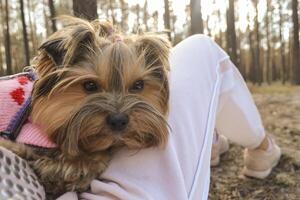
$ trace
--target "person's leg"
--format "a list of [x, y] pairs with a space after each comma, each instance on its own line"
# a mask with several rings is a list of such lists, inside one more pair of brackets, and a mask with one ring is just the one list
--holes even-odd
[[259, 113], [257, 109], [250, 93], [243, 79], [237, 69], [232, 63], [229, 59], [222, 62], [220, 66], [224, 69], [223, 71], [222, 86], [218, 111], [217, 115], [216, 128], [217, 132], [224, 135], [229, 139], [235, 143], [247, 148], [255, 148], [259, 146], [265, 136], [265, 133]]
[[186, 39], [173, 48], [170, 59], [171, 68], [170, 75], [170, 115], [169, 120], [172, 131], [170, 135], [175, 144], [175, 150], [178, 155], [178, 160], [183, 171], [186, 183], [186, 187], [189, 191], [189, 199], [206, 199], [209, 186], [210, 172], [210, 152], [215, 121], [215, 117], [217, 106], [217, 102], [219, 93], [220, 79], [217, 74], [220, 61], [229, 56], [218, 47], [207, 37], [199, 35], [195, 35]]
[[226, 136], [230, 140], [248, 149], [245, 150], [245, 166], [243, 173], [246, 175], [258, 178], [263, 178], [267, 176], [278, 161], [280, 156], [280, 150], [279, 148], [270, 137], [265, 134], [265, 131], [257, 109], [245, 82], [236, 68], [229, 59], [220, 64], [224, 71], [223, 82], [223, 86], [220, 97], [219, 109], [217, 114], [216, 127], [217, 132]]
[[[251, 148], [256, 148], [264, 140], [265, 134], [259, 115], [249, 92], [243, 80], [237, 70], [230, 61], [226, 53], [216, 44], [206, 37], [194, 36], [187, 39], [174, 48], [171, 57], [171, 79], [170, 83], [171, 91], [170, 121], [171, 128], [175, 131], [170, 135], [174, 142], [180, 165], [187, 183], [186, 187], [191, 188], [190, 197], [202, 195], [207, 191], [209, 183], [209, 167], [214, 126], [216, 125], [218, 132], [225, 135], [240, 145]], [[226, 126], [226, 118], [230, 118], [229, 122], [231, 126]], [[217, 121], [215, 125], [215, 117]]]

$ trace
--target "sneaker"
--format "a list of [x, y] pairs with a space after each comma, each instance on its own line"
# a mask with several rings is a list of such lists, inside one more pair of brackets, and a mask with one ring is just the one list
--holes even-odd
[[244, 154], [244, 165], [245, 165], [242, 171], [242, 174], [246, 176], [255, 178], [259, 179], [263, 179], [267, 177], [271, 172], [273, 168], [277, 165], [280, 159], [281, 155], [281, 150], [280, 148], [270, 136], [266, 136], [268, 137], [269, 144], [269, 148], [267, 150], [257, 149], [249, 150], [251, 149], [245, 149]]
[[215, 141], [212, 145], [211, 157], [211, 161], [210, 165], [213, 167], [218, 165], [220, 161], [220, 155], [223, 154], [229, 150], [229, 145], [228, 141], [226, 137], [222, 135], [216, 134], [215, 137], [216, 137]]

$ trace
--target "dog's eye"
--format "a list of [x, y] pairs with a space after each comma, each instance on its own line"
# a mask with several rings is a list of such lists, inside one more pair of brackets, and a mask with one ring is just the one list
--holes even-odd
[[98, 86], [96, 82], [92, 81], [87, 81], [83, 83], [83, 87], [85, 91], [90, 92], [94, 92], [98, 91]]
[[135, 82], [130, 89], [131, 92], [138, 92], [143, 90], [144, 86], [144, 81], [143, 80], [139, 80]]

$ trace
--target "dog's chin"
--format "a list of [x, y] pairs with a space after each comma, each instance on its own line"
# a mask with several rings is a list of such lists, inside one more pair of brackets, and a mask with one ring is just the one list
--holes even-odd
[[135, 131], [133, 131], [126, 134], [125, 132], [124, 136], [116, 136], [117, 143], [118, 143], [122, 146], [129, 149], [140, 149], [152, 147], [160, 146], [162, 142], [164, 139], [158, 136], [163, 134], [156, 134], [158, 135], [149, 132], [145, 133], [139, 133]]
[[131, 130], [127, 129], [123, 131], [115, 131], [115, 132], [107, 130], [102, 132], [96, 136], [84, 139], [81, 141], [79, 141], [80, 151], [89, 154], [94, 154], [99, 152], [110, 151], [114, 152], [120, 150], [118, 149], [123, 149], [138, 150], [146, 148], [164, 146], [166, 140], [167, 134], [166, 132], [161, 133], [145, 132], [142, 133], [136, 130]]

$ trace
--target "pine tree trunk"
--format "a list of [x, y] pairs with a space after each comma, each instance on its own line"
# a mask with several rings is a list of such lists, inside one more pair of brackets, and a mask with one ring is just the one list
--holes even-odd
[[141, 20], [140, 9], [141, 11], [140, 6], [141, 5], [137, 4], [136, 9], [137, 21], [137, 25], [139, 29], [141, 23], [140, 22]]
[[292, 76], [293, 70], [292, 62], [293, 58], [293, 44], [292, 46], [293, 40], [293, 35], [291, 30], [289, 35], [290, 35], [288, 44], [288, 48], [286, 49], [288, 49], [287, 56], [288, 54], [287, 61], [287, 80], [289, 80], [292, 84], [293, 82], [293, 74]]
[[56, 13], [54, 4], [53, 0], [49, 0], [48, 3], [50, 11], [50, 16], [52, 24], [52, 31], [55, 32], [57, 31], [56, 21], [55, 16], [56, 18]]
[[281, 78], [282, 84], [286, 84], [285, 83], [287, 80], [287, 71], [285, 57], [285, 42], [283, 38], [283, 24], [282, 7], [282, 2], [279, 1], [279, 13], [280, 17], [279, 22], [279, 37], [281, 46], [280, 50], [281, 58]]
[[206, 29], [209, 37], [212, 37], [212, 32], [209, 26], [210, 16], [207, 16], [206, 23], [205, 21], [206, 27]]
[[293, 58], [292, 62], [293, 68], [293, 83], [297, 85], [300, 85], [300, 59], [299, 40], [299, 29], [298, 10], [298, 0], [292, 0], [292, 4], [293, 28]]
[[[10, 74], [9, 75], [13, 73], [12, 69], [11, 54], [10, 32], [9, 27], [9, 19], [8, 0], [5, 0], [5, 24], [4, 35], [5, 49], [6, 67], [6, 74]], [[3, 10], [2, 7], [1, 10]]]
[[260, 35], [259, 30], [258, 13], [258, 0], [253, 0], [256, 13], [255, 20], [255, 42], [254, 40], [255, 48], [255, 54], [254, 63], [257, 70], [256, 71], [256, 79], [259, 85], [263, 84], [262, 83], [263, 75], [263, 67], [261, 67], [260, 62]]
[[114, 8], [114, 4], [113, 0], [109, 0], [109, 8], [111, 12], [111, 16], [112, 22], [114, 25], [116, 22]]
[[229, 0], [229, 8], [227, 11], [227, 22], [228, 42], [228, 46], [229, 52], [231, 59], [236, 66], [239, 67], [237, 57], [237, 50], [236, 37], [235, 20], [235, 15], [234, 4], [235, 0]]
[[251, 59], [250, 60], [250, 71], [249, 69], [250, 76], [249, 76], [251, 81], [255, 84], [256, 82], [257, 84], [257, 74], [256, 57], [256, 50], [254, 45], [255, 41], [254, 43], [255, 40], [253, 32], [249, 29], [248, 29], [250, 50]]
[[128, 4], [124, 1], [126, 0], [120, 0], [121, 8], [121, 25], [122, 31], [126, 32], [127, 31], [129, 27], [128, 26], [128, 14], [129, 16], [128, 8]]
[[[225, 42], [223, 38], [224, 36], [222, 35], [224, 35], [221, 29], [219, 34], [219, 38], [218, 42], [219, 40], [219, 44], [224, 50], [226, 47]], [[221, 23], [221, 11], [219, 10], [218, 9], [217, 14], [218, 18]]]
[[270, 25], [269, 21], [270, 5], [270, 0], [267, 0], [267, 10], [265, 18], [266, 27], [266, 31], [267, 47], [266, 64], [266, 79], [268, 84], [271, 84], [271, 81], [273, 78], [272, 70], [271, 65], [271, 53], [270, 36]]
[[236, 63], [237, 61], [237, 66], [240, 72], [244, 79], [245, 81], [247, 77], [246, 76], [246, 66], [243, 59], [244, 59], [243, 50], [241, 47], [242, 41], [241, 43], [242, 33], [241, 31], [238, 31], [236, 37], [236, 49], [237, 59]]
[[34, 11], [32, 4], [32, 0], [28, 0], [27, 6], [28, 12], [29, 23], [30, 31], [30, 38], [32, 46], [31, 56], [33, 56], [35, 53], [37, 49], [37, 43], [36, 39], [37, 41], [36, 34], [36, 27], [32, 24], [36, 22], [35, 21], [33, 22], [31, 14], [31, 12], [35, 12]]
[[201, 8], [201, 0], [190, 0], [190, 4], [191, 22], [191, 35], [196, 34], [198, 33], [203, 34], [204, 29], [203, 26], [203, 22]]
[[[247, 29], [248, 39], [248, 43], [250, 48], [249, 55], [249, 61], [248, 66], [249, 64], [248, 72], [248, 76], [250, 81], [254, 84], [255, 84], [257, 80], [256, 79], [256, 73], [257, 69], [255, 65], [255, 56], [256, 56], [255, 52], [254, 41], [255, 41], [253, 32], [250, 27], [250, 22], [249, 24], [248, 22]], [[247, 21], [249, 22], [250, 20], [250, 13], [248, 10], [247, 17]]]
[[29, 44], [27, 32], [27, 28], [25, 19], [24, 10], [24, 4], [23, 0], [21, 0], [19, 1], [20, 5], [21, 17], [23, 32], [23, 41], [25, 57], [25, 65], [28, 66], [30, 65], [30, 55]]
[[90, 0], [86, 1], [82, 0], [73, 0], [73, 11], [75, 16], [89, 20], [91, 20], [90, 21], [98, 18], [97, 9], [97, 1], [95, 0]]
[[145, 1], [143, 9], [143, 22], [145, 26], [145, 30], [148, 31], [149, 31], [148, 20], [149, 16], [148, 11], [148, 1], [146, 0]]
[[153, 27], [154, 31], [158, 31], [158, 11], [156, 11], [152, 14], [153, 22]]
[[170, 11], [169, 4], [169, 0], [164, 0], [164, 5], [165, 9], [164, 16], [164, 25], [165, 29], [168, 31], [168, 35], [170, 42], [172, 38], [171, 39], [171, 34], [170, 29], [171, 31], [170, 22]]
[[43, 12], [44, 20], [46, 32], [47, 38], [51, 33], [50, 27], [47, 14], [45, 5], [46, 5], [44, 1]]

